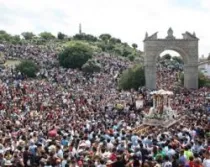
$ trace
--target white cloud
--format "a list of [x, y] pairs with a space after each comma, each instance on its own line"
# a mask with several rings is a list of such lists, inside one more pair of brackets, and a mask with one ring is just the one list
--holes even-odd
[[201, 6], [205, 9], [206, 9], [210, 10], [210, 1], [208, 0], [200, 0], [201, 2]]
[[19, 33], [30, 30], [38, 33], [42, 31], [50, 31], [54, 33], [61, 31], [66, 33], [72, 35], [78, 32], [78, 26], [81, 21], [84, 32], [96, 35], [103, 33], [109, 33], [114, 36], [121, 38], [124, 41], [131, 43], [136, 42], [142, 50], [143, 46], [142, 40], [143, 41], [146, 30], [150, 35], [158, 30], [160, 37], [165, 37], [168, 28], [173, 27], [175, 36], [179, 37], [186, 31], [195, 32], [200, 39], [200, 55], [203, 54], [207, 55], [210, 51], [210, 45], [208, 41], [210, 40], [210, 35], [209, 31], [210, 27], [209, 23], [210, 9], [210, 0], [200, 0], [200, 7], [191, 8], [179, 5], [180, 6], [173, 6], [172, 3], [176, 0], [146, 0], [148, 1], [139, 0], [63, 0], [0, 0], [0, 6], [10, 10], [7, 12], [0, 10], [1, 29], [4, 29], [11, 33]]

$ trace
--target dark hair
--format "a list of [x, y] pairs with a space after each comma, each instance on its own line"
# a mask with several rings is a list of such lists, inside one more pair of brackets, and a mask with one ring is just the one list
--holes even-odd
[[164, 157], [165, 161], [169, 161], [170, 160], [168, 156], [166, 156]]
[[192, 156], [190, 156], [189, 159], [191, 161], [193, 161], [194, 157]]

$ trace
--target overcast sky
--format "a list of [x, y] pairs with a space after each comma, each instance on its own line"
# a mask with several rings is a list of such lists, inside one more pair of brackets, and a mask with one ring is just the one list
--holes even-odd
[[115, 37], [121, 38], [121, 40], [130, 44], [137, 43], [141, 51], [143, 47], [143, 42], [146, 30], [150, 35], [157, 31], [159, 32], [158, 37], [163, 38], [167, 35], [167, 31], [170, 26], [174, 30], [174, 34], [177, 38], [181, 38], [181, 34], [187, 31], [192, 33], [195, 31], [197, 36], [200, 40], [200, 46], [199, 55], [204, 54], [206, 57], [210, 51], [210, 0], [0, 0], [0, 28], [5, 30], [12, 34], [19, 34], [24, 31], [31, 31], [37, 34], [43, 31], [49, 31], [55, 34], [60, 31], [69, 35], [73, 35], [78, 32], [79, 27], [79, 23], [82, 23], [82, 28], [83, 32], [92, 34], [97, 36], [103, 33], [108, 33]]

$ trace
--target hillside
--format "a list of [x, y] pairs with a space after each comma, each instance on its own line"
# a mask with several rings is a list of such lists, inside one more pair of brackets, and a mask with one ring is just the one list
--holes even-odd
[[111, 35], [107, 34], [102, 34], [98, 37], [96, 37], [92, 35], [83, 33], [74, 35], [75, 36], [70, 37], [62, 33], [58, 33], [57, 37], [53, 36], [51, 33], [47, 32], [43, 32], [38, 35], [33, 34], [35, 33], [29, 32], [24, 32], [19, 35], [12, 35], [1, 29], [0, 34], [0, 44], [2, 45], [6, 44], [21, 45], [26, 45], [30, 44], [42, 46], [42, 47], [51, 49], [52, 48], [57, 51], [58, 51], [62, 50], [65, 46], [72, 45], [79, 42], [88, 45], [93, 49], [95, 54], [102, 53], [107, 53], [111, 55], [120, 56], [128, 58], [132, 61], [137, 57], [141, 57], [142, 53], [143, 52], [137, 49], [138, 48], [137, 44], [133, 43], [131, 47], [128, 43], [124, 42], [123, 42], [118, 38], [112, 37]]

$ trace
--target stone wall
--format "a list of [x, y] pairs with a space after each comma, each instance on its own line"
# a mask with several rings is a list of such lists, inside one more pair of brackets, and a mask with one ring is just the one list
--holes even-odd
[[144, 53], [145, 53], [144, 57], [145, 75], [146, 83], [146, 87], [150, 89], [156, 89], [156, 62], [157, 58], [163, 51], [168, 50], [173, 50], [177, 52], [183, 57], [184, 63], [184, 73], [185, 77], [184, 81], [184, 85], [186, 88], [190, 88], [197, 89], [198, 87], [198, 40], [197, 38], [189, 39], [160, 39], [148, 38], [144, 40]]

